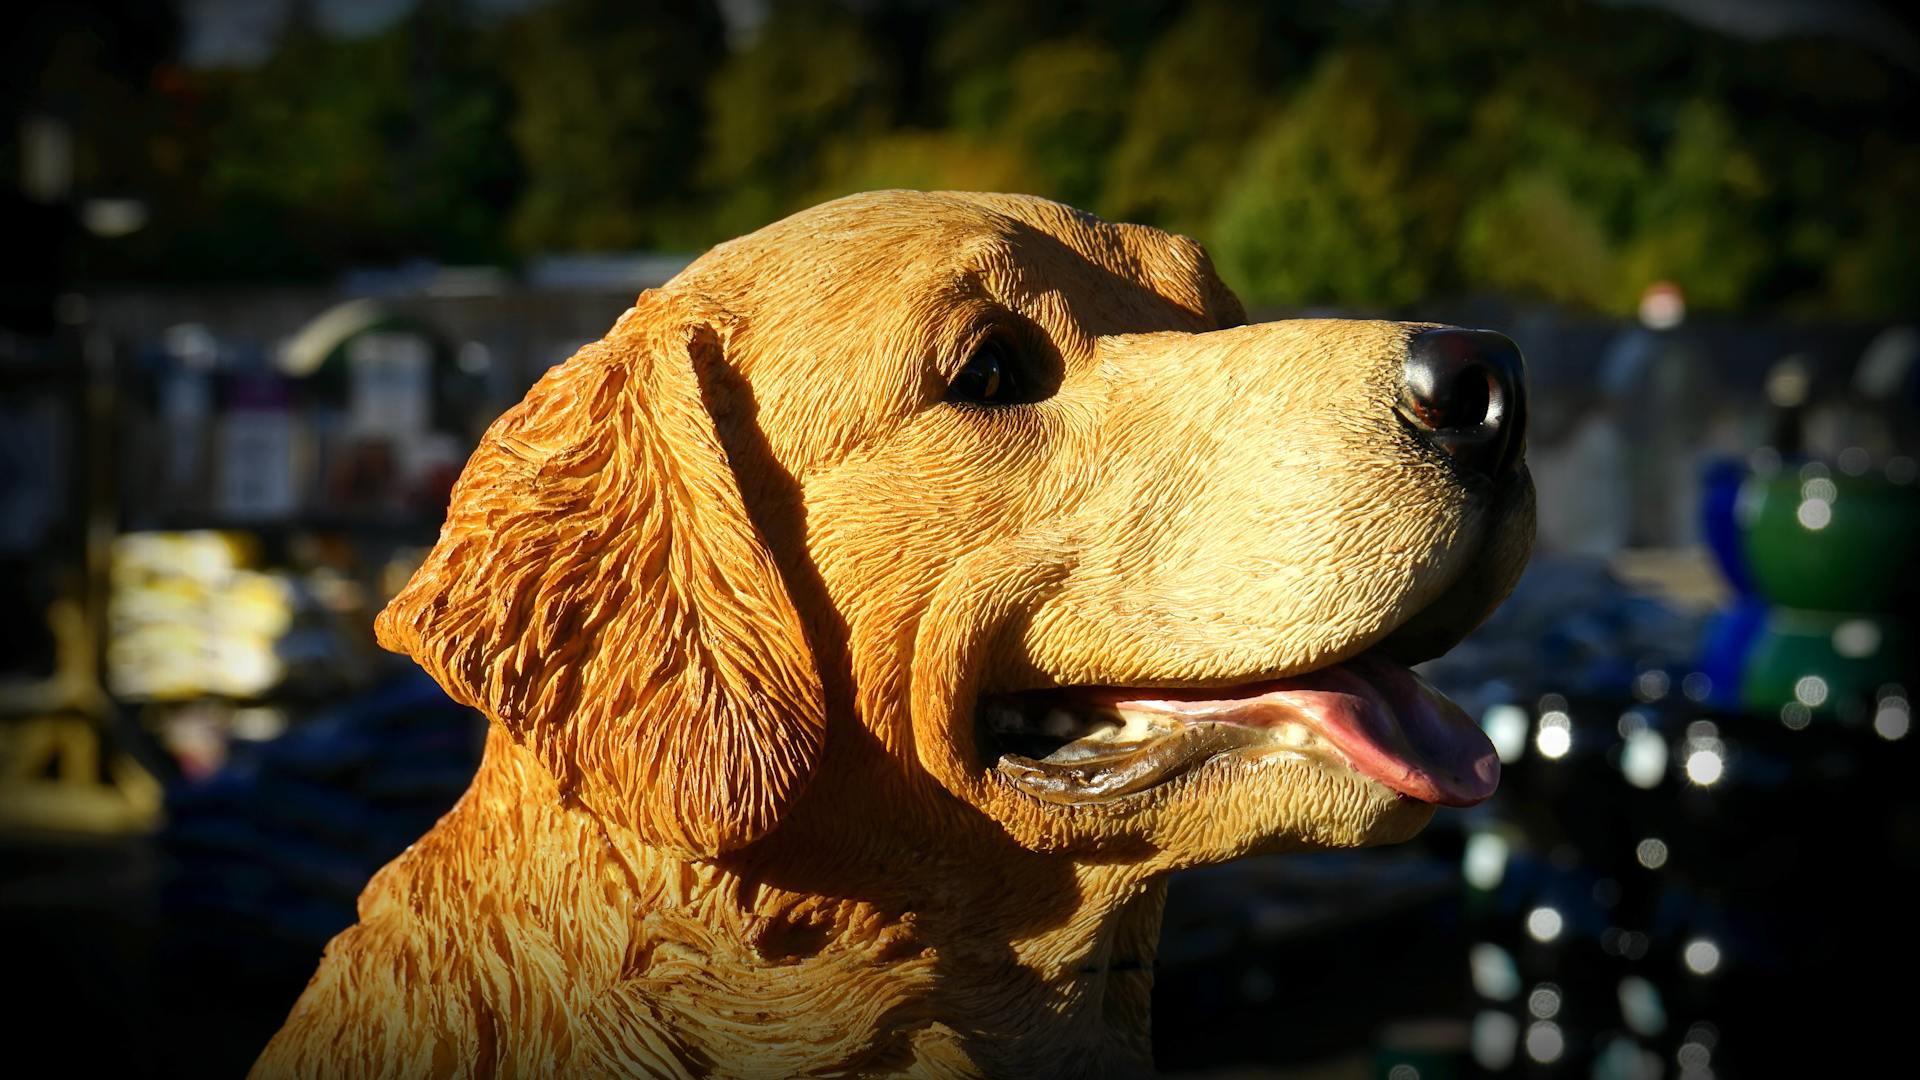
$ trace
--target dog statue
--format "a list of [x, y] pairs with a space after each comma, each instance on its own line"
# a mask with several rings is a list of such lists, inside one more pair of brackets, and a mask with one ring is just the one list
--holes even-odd
[[1519, 353], [1499, 334], [1390, 322], [1311, 320], [1246, 325], [1242, 307], [1194, 241], [1030, 197], [894, 191], [841, 198], [714, 248], [545, 377], [489, 430], [460, 477], [438, 545], [377, 621], [378, 636], [491, 720], [484, 760], [467, 794], [428, 834], [376, 875], [254, 1076], [1111, 1076], [1150, 1069], [1149, 989], [1169, 873], [1257, 853], [1390, 843], [1415, 835], [1439, 805], [1471, 805], [1493, 792], [1499, 762], [1477, 726], [1407, 669], [1475, 628], [1512, 587], [1529, 553], [1533, 522]]

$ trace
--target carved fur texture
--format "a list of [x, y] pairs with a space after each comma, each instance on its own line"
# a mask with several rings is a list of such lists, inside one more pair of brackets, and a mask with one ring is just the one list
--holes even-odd
[[[994, 771], [974, 717], [979, 696], [1057, 686], [1230, 687], [1312, 670], [1361, 654], [1415, 617], [1457, 640], [1510, 590], [1532, 542], [1532, 493], [1523, 470], [1502, 484], [1474, 483], [1412, 436], [1395, 412], [1410, 324], [1330, 320], [1244, 325], [1244, 311], [1194, 241], [1021, 196], [882, 191], [831, 202], [715, 248], [548, 375], [490, 428], [459, 481], [438, 546], [377, 622], [379, 636], [492, 721], [485, 757], [469, 792], [433, 830], [378, 874], [254, 1072], [255, 1077], [842, 1076], [1111, 1076], [1151, 1069], [1147, 1000], [1167, 874], [1252, 853], [1392, 842], [1415, 834], [1433, 811], [1353, 772], [1279, 754], [1226, 753], [1129, 797], [1065, 805], [1038, 800]], [[1002, 407], [952, 400], [947, 387], [988, 336], [1011, 343], [1044, 386], [1030, 401]]]

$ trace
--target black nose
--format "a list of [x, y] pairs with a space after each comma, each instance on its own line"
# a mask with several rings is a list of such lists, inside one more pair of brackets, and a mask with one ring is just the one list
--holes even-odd
[[1401, 411], [1423, 437], [1465, 468], [1490, 477], [1500, 477], [1515, 468], [1521, 455], [1524, 426], [1524, 362], [1516, 345], [1505, 336], [1491, 331], [1447, 328], [1424, 331], [1413, 336], [1408, 343]]

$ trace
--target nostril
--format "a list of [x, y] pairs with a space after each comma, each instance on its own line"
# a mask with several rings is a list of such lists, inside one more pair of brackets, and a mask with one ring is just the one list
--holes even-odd
[[1410, 377], [1408, 384], [1407, 407], [1422, 427], [1434, 431], [1462, 431], [1480, 426], [1497, 413], [1501, 395], [1492, 373], [1483, 366], [1476, 364], [1450, 375], [1438, 384], [1416, 386]]
[[1475, 472], [1495, 477], [1511, 470], [1518, 461], [1523, 425], [1523, 361], [1517, 347], [1505, 336], [1488, 331], [1445, 328], [1419, 332], [1408, 341], [1401, 410], [1426, 440]]

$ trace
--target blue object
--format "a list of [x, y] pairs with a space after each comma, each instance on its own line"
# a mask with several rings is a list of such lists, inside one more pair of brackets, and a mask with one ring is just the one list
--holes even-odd
[[[1736, 513], [1739, 491], [1749, 472], [1745, 462], [1732, 458], [1715, 458], [1703, 469], [1701, 505], [1703, 535], [1723, 575], [1739, 596], [1744, 598], [1756, 595], [1753, 578], [1744, 556]], [[1716, 686], [1720, 685], [1719, 676], [1715, 674]]]
[[1738, 711], [1747, 661], [1757, 640], [1765, 627], [1769, 606], [1764, 600], [1750, 593], [1741, 593], [1728, 608], [1709, 617], [1703, 633], [1698, 669], [1712, 681], [1706, 704], [1731, 711]]

